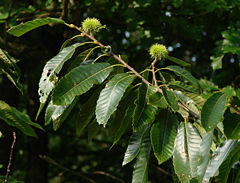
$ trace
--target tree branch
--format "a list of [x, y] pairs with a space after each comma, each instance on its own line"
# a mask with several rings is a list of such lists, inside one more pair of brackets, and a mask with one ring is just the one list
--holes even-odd
[[[112, 56], [126, 67], [133, 73], [137, 76], [142, 79], [142, 80], [146, 85], [150, 85], [152, 84], [148, 81], [133, 68], [129, 65], [123, 60], [114, 53], [112, 51], [108, 53]], [[82, 35], [87, 37], [96, 43], [100, 46], [104, 48], [108, 48], [100, 42], [91, 35], [87, 34], [81, 27], [77, 27], [76, 25], [72, 24], [66, 24], [68, 27], [76, 29], [82, 33]], [[187, 107], [182, 104], [183, 103], [178, 102], [179, 107], [183, 108], [186, 111], [191, 115], [196, 118], [198, 119], [200, 118], [199, 115], [192, 111]], [[162, 91], [159, 87], [157, 91], [161, 93], [162, 95]]]
[[171, 176], [171, 174], [165, 170], [158, 166], [154, 165], [153, 165], [157, 170], [165, 174], [166, 175]]
[[[72, 174], [80, 177], [92, 183], [96, 183], [95, 181], [85, 176], [83, 173], [74, 171], [68, 168], [61, 165], [51, 158], [45, 155], [39, 155], [40, 158], [53, 165], [54, 165], [60, 169], [62, 169], [64, 171], [68, 172]], [[98, 174], [107, 176], [113, 179], [114, 180], [118, 181], [122, 183], [126, 183], [123, 180], [110, 174], [106, 172], [100, 171], [93, 171], [95, 172], [87, 173], [85, 174]]]
[[10, 171], [12, 160], [13, 152], [16, 141], [16, 132], [13, 132], [13, 141], [11, 147], [9, 158], [8, 167], [7, 165], [7, 170], [4, 183], [7, 183], [8, 181], [9, 176], [11, 169]]
[[60, 169], [61, 169], [72, 174], [80, 177], [87, 181], [92, 183], [96, 183], [95, 181], [85, 176], [83, 173], [74, 171], [61, 165], [51, 158], [45, 155], [39, 155], [40, 158], [53, 165], [59, 168]]
[[113, 179], [114, 180], [118, 181], [122, 183], [124, 183], [126, 182], [121, 179], [110, 174], [106, 172], [100, 171], [95, 171], [90, 174], [97, 174], [104, 175]]

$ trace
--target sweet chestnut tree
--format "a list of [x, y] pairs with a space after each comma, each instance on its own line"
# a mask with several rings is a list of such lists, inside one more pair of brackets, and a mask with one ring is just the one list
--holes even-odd
[[[190, 64], [180, 59], [171, 56], [164, 45], [157, 43], [149, 47], [149, 65], [141, 71], [137, 71], [129, 65], [125, 57], [111, 49], [111, 45], [105, 45], [95, 38], [95, 34], [101, 34], [100, 30], [106, 28], [97, 18], [86, 18], [80, 27], [56, 18], [40, 18], [9, 28], [8, 33], [18, 37], [34, 29], [47, 24], [63, 24], [72, 29], [77, 30], [79, 34], [65, 41], [57, 55], [50, 59], [44, 67], [39, 83], [39, 95], [40, 105], [37, 116], [41, 113], [45, 105], [45, 125], [53, 124], [53, 130], [58, 130], [60, 126], [67, 122], [67, 118], [76, 105], [82, 102], [81, 98], [85, 92], [91, 92], [91, 97], [81, 104], [76, 132], [79, 136], [88, 125], [97, 124], [107, 129], [109, 125], [114, 125], [116, 130], [114, 134], [112, 148], [128, 130], [132, 132], [123, 158], [122, 167], [133, 161], [132, 183], [146, 183], [152, 178], [148, 176], [148, 171], [150, 156], [155, 156], [159, 165], [170, 159], [174, 168], [173, 175], [177, 175], [175, 182], [209, 182], [213, 179], [217, 182], [226, 182], [231, 168], [238, 160], [240, 156], [240, 129], [239, 124], [240, 118], [233, 106], [231, 97], [209, 81], [195, 78], [190, 71]], [[26, 135], [35, 135], [30, 126], [34, 123], [22, 123], [23, 127], [28, 125], [28, 131], [21, 129]], [[160, 68], [161, 62], [170, 62], [169, 66]], [[88, 48], [79, 54], [78, 49], [83, 46]], [[85, 42], [79, 42], [78, 37], [85, 37]], [[91, 133], [95, 133], [98, 128], [93, 128]], [[7, 121], [6, 115], [0, 117]], [[0, 108], [0, 115], [4, 109]]]

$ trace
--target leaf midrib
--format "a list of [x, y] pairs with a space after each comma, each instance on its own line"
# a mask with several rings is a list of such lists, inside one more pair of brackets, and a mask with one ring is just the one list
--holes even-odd
[[[223, 93], [222, 96], [219, 97], [212, 108], [212, 111], [211, 109], [210, 113], [207, 118], [207, 124], [209, 124], [210, 120], [210, 116], [212, 119], [212, 116], [214, 116], [213, 110], [214, 111], [213, 109], [215, 109], [215, 107], [218, 103], [220, 99], [225, 95]], [[208, 129], [208, 126], [207, 127]], [[212, 128], [212, 127], [211, 126], [211, 128]]]
[[[74, 89], [86, 81], [100, 73], [112, 67], [115, 67], [111, 65], [107, 67], [102, 69], [99, 71], [88, 77], [81, 81], [76, 85], [74, 86], [70, 89], [62, 94], [61, 97], [65, 97], [68, 93], [72, 93], [73, 88]], [[59, 100], [62, 101], [62, 100], [63, 99]], [[92, 82], [91, 84], [93, 84]]]
[[104, 116], [105, 119], [107, 115], [107, 114], [109, 111], [110, 107], [109, 107], [112, 100], [111, 99], [114, 92], [113, 92], [115, 87], [119, 84], [118, 83], [122, 81], [123, 80], [127, 79], [128, 77], [132, 77], [132, 75], [128, 75], [124, 77], [117, 81], [114, 85], [111, 90], [110, 97], [109, 96], [110, 99], [108, 101], [107, 107], [108, 105], [107, 110], [107, 111]]

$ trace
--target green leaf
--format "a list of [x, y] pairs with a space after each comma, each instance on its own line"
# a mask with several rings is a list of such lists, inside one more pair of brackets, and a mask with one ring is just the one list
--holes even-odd
[[228, 177], [232, 167], [234, 164], [235, 163], [240, 159], [240, 142], [238, 142], [237, 146], [234, 148], [227, 158], [221, 165], [219, 169], [219, 174], [215, 179], [216, 183], [227, 183]]
[[236, 96], [236, 92], [234, 88], [233, 87], [228, 85], [229, 86], [224, 87], [222, 90], [222, 92], [226, 94], [227, 96], [231, 97]]
[[[95, 90], [88, 100], [80, 107], [78, 114], [74, 117], [74, 121], [76, 121], [76, 135], [79, 136], [80, 136], [84, 129], [91, 121], [94, 116], [95, 113], [96, 103], [97, 100], [100, 92], [102, 88], [101, 86], [99, 89]], [[96, 123], [97, 125], [97, 122]]]
[[229, 52], [233, 54], [240, 54], [240, 49], [239, 45], [240, 46], [239, 42], [240, 40], [239, 36], [240, 32], [240, 29], [230, 29], [222, 32], [222, 37], [223, 35], [224, 39], [222, 42], [222, 49], [223, 53], [229, 53]]
[[75, 97], [85, 93], [86, 92], [95, 84], [101, 84], [108, 76], [113, 69], [111, 65], [107, 63], [96, 63], [98, 64], [93, 64], [81, 66], [77, 67], [64, 76], [59, 82], [57, 86], [55, 88], [52, 95], [52, 99], [54, 104], [61, 105], [65, 105], [69, 104], [73, 101]]
[[132, 82], [135, 77], [134, 75], [131, 75], [124, 73], [120, 74], [118, 74], [113, 77], [106, 85], [106, 86], [101, 92], [99, 98], [97, 102], [96, 110], [96, 114], [97, 122], [105, 127], [110, 117], [117, 108], [118, 105], [124, 93], [127, 88]]
[[[54, 88], [57, 81], [58, 81], [58, 77], [55, 75], [58, 74], [61, 70], [62, 68], [64, 63], [69, 59], [71, 58], [77, 47], [81, 46], [81, 44], [79, 43], [77, 43], [73, 45], [65, 48], [61, 51], [54, 57], [47, 62], [43, 70], [41, 78], [39, 82], [39, 88], [38, 92], [40, 96], [40, 101], [42, 104], [45, 104], [50, 93], [53, 89]], [[43, 105], [39, 108], [38, 115], [43, 107]]]
[[193, 93], [187, 92], [182, 92], [185, 96], [193, 100], [198, 106], [202, 107], [204, 105], [206, 101], [201, 95]]
[[191, 86], [179, 81], [175, 81], [168, 83], [168, 87], [172, 88], [173, 89], [177, 89], [177, 90], [189, 92], [199, 94], [199, 89], [198, 89], [195, 87]]
[[192, 66], [190, 64], [184, 61], [174, 57], [169, 56], [165, 57], [173, 62], [183, 66], [187, 66], [185, 67], [190, 66]]
[[180, 179], [179, 181], [177, 174], [175, 172], [173, 165], [171, 165], [171, 173], [172, 179], [174, 183], [180, 183]]
[[186, 70], [181, 68], [181, 67], [174, 65], [169, 66], [162, 69], [164, 69], [169, 70], [173, 72], [179, 76], [180, 76], [186, 80], [190, 82], [194, 85], [198, 86], [198, 80], [194, 77], [193, 77], [191, 73]]
[[178, 176], [178, 177], [181, 181], [182, 182], [189, 182], [189, 181], [191, 178], [191, 170], [190, 168], [188, 156], [186, 146], [187, 146], [186, 142], [185, 129], [183, 121], [179, 126], [178, 133], [175, 139], [173, 157], [173, 161], [175, 172]]
[[227, 98], [225, 94], [221, 93], [216, 93], [210, 97], [206, 102], [203, 107], [201, 113], [201, 119], [202, 125], [207, 132], [208, 132], [214, 129], [217, 125], [221, 119], [224, 112], [225, 107]]
[[59, 129], [59, 128], [66, 119], [75, 105], [79, 98], [75, 98], [73, 102], [70, 104], [65, 106], [53, 105], [51, 100], [46, 110], [45, 117], [45, 125], [48, 125], [52, 120], [53, 124], [53, 128], [55, 131]]
[[[200, 113], [196, 105], [195, 101], [194, 101], [188, 97], [184, 95], [181, 91], [176, 91], [174, 92], [175, 94], [182, 104], [183, 104], [189, 109], [196, 114], [199, 115]], [[179, 110], [177, 112], [181, 114], [184, 117], [182, 118], [187, 118], [189, 115], [189, 113], [182, 108], [179, 108]]]
[[223, 123], [224, 127], [224, 132], [227, 138], [230, 139], [240, 139], [240, 115], [234, 114], [229, 114], [225, 116], [224, 119]]
[[165, 99], [169, 105], [174, 111], [178, 111], [179, 108], [178, 103], [178, 102], [175, 95], [173, 91], [168, 89], [165, 87], [161, 87], [163, 92], [163, 95]]
[[145, 135], [145, 136], [141, 146], [140, 150], [137, 156], [133, 171], [133, 174], [132, 183], [147, 183], [148, 181], [148, 168], [150, 155], [151, 149], [151, 144], [149, 136], [149, 134]]
[[224, 145], [220, 147], [217, 148], [216, 151], [214, 151], [212, 155], [212, 159], [210, 161], [206, 170], [205, 177], [204, 175], [203, 182], [209, 182], [210, 178], [214, 176], [218, 170], [220, 166], [223, 162], [228, 156], [231, 151], [236, 147], [237, 143], [237, 141], [235, 140], [227, 140]]
[[34, 123], [30, 120], [29, 116], [19, 111], [13, 107], [11, 107], [6, 103], [4, 101], [0, 100], [0, 118], [5, 121], [8, 125], [18, 128], [21, 131], [26, 135], [36, 137], [38, 137], [31, 126], [38, 127], [36, 128], [42, 129], [42, 128], [39, 124], [35, 123]]
[[121, 137], [131, 124], [132, 120], [132, 116], [135, 108], [135, 105], [134, 104], [130, 104], [130, 105], [127, 110], [125, 115], [122, 121], [122, 123], [119, 129], [118, 129], [114, 138], [114, 141], [110, 149], [119, 141]]
[[64, 24], [65, 22], [63, 20], [55, 18], [40, 18], [38, 19], [32, 20], [25, 23], [22, 23], [18, 25], [11, 27], [7, 32], [12, 35], [19, 37], [28, 32], [41, 26], [51, 23], [57, 23]]
[[157, 107], [147, 104], [148, 102], [149, 95], [150, 95], [152, 91], [151, 91], [150, 87], [144, 84], [143, 84], [139, 87], [138, 92], [138, 97], [135, 103], [136, 105], [134, 112], [133, 119], [133, 128], [134, 132], [136, 132], [142, 129], [144, 125], [149, 123], [154, 120], [155, 116], [157, 112]]
[[199, 164], [200, 158], [200, 148], [201, 138], [197, 130], [191, 123], [187, 122], [185, 126], [184, 123], [181, 123], [178, 132], [175, 142], [173, 156], [173, 160], [175, 171], [182, 183], [183, 182], [188, 182], [193, 178], [197, 179], [197, 168]]
[[162, 110], [157, 116], [153, 125], [151, 129], [151, 141], [153, 148], [155, 157], [157, 158], [159, 164], [160, 164], [166, 161], [172, 156], [174, 147], [174, 143], [177, 132], [178, 121], [176, 116], [167, 110]]
[[132, 161], [138, 154], [139, 153], [142, 142], [146, 133], [147, 132], [148, 132], [146, 125], [143, 129], [137, 132], [134, 132], [131, 136], [129, 140], [127, 149], [125, 153], [124, 158], [122, 165], [123, 166]]
[[213, 91], [211, 90], [215, 91], [219, 90], [217, 86], [212, 82], [204, 79], [200, 79], [199, 82], [200, 87], [204, 90], [209, 91]]
[[202, 141], [200, 145], [200, 153], [201, 157], [200, 164], [198, 167], [198, 177], [199, 183], [202, 183], [203, 178], [207, 168], [208, 164], [210, 160], [210, 153], [212, 142], [213, 135], [211, 131], [210, 133], [205, 133], [203, 136]]
[[21, 93], [23, 93], [23, 87], [21, 83], [19, 82], [20, 76], [20, 70], [16, 64], [18, 62], [5, 51], [1, 49], [0, 50], [0, 71], [6, 75], [8, 79], [12, 82]]
[[102, 126], [99, 126], [96, 120], [97, 119], [94, 120], [89, 124], [88, 129], [88, 142], [89, 142], [96, 136], [99, 131], [101, 127]]
[[149, 104], [153, 106], [155, 106], [159, 108], [163, 108], [164, 109], [168, 107], [168, 103], [167, 102], [163, 96], [164, 95], [162, 95], [158, 92], [155, 93], [149, 97], [148, 105]]
[[202, 140], [198, 131], [192, 124], [193, 123], [188, 122], [185, 127], [186, 130], [187, 150], [189, 158], [190, 167], [191, 171], [191, 176], [192, 178], [197, 177], [198, 173], [197, 172], [197, 168], [200, 163], [200, 145]]
[[2, 163], [1, 165], [0, 163], [0, 170], [3, 166]]
[[224, 56], [225, 55], [222, 55], [218, 56], [211, 56], [210, 59], [212, 60], [211, 64], [213, 71], [217, 70], [218, 69], [222, 69], [222, 60]]

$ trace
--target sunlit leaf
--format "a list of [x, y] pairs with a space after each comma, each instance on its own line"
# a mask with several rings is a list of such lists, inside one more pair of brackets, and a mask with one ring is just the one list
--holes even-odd
[[228, 177], [232, 167], [238, 160], [239, 162], [240, 156], [240, 142], [238, 142], [237, 146], [231, 151], [227, 158], [221, 165], [219, 169], [219, 174], [215, 179], [216, 183], [227, 183]]
[[213, 135], [210, 131], [210, 133], [205, 133], [203, 136], [202, 141], [200, 147], [200, 152], [201, 158], [200, 163], [198, 167], [198, 177], [199, 181], [197, 182], [201, 183], [203, 179], [205, 173], [210, 160], [210, 153], [212, 142]]
[[173, 157], [173, 161], [176, 174], [177, 174], [179, 179], [183, 182], [187, 182], [191, 180], [192, 179], [197, 179], [197, 167], [199, 166], [200, 160], [200, 150], [201, 138], [197, 130], [190, 122], [186, 122], [185, 125], [181, 122], [175, 141]]
[[231, 151], [236, 147], [237, 143], [237, 141], [235, 140], [227, 140], [224, 145], [220, 147], [217, 148], [216, 151], [214, 151], [212, 155], [212, 159], [210, 161], [207, 167], [206, 172], [203, 179], [203, 183], [208, 183], [210, 179], [210, 178], [214, 176], [218, 170], [220, 166], [223, 162], [228, 156]]
[[113, 69], [108, 63], [96, 63], [98, 64], [93, 64], [81, 66], [77, 67], [64, 76], [59, 82], [57, 86], [55, 88], [52, 95], [53, 104], [61, 105], [65, 105], [69, 104], [73, 101], [75, 97], [85, 93], [86, 92], [95, 84], [101, 84], [108, 76]]
[[127, 88], [132, 82], [135, 77], [135, 76], [124, 73], [120, 74], [118, 74], [113, 77], [106, 85], [106, 86], [101, 92], [99, 98], [97, 102], [96, 111], [96, 117], [99, 124], [103, 124], [104, 128], [106, 125], [108, 120], [114, 111], [116, 110], [119, 103], [124, 93]]
[[217, 93], [213, 95], [207, 100], [202, 109], [201, 115], [201, 119], [202, 125], [205, 129], [207, 132], [212, 130], [216, 127], [223, 115], [226, 103], [226, 99], [227, 99], [226, 95], [222, 93]]

